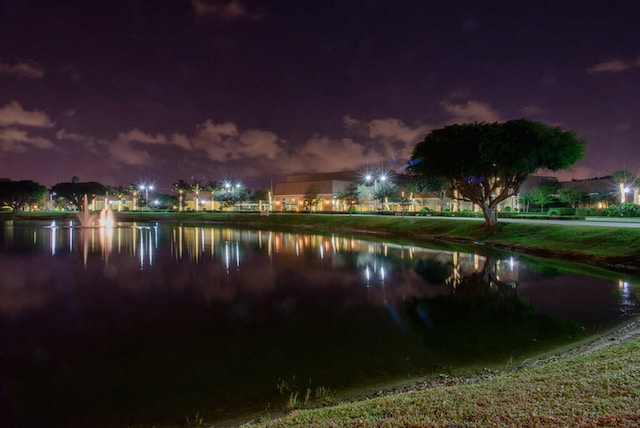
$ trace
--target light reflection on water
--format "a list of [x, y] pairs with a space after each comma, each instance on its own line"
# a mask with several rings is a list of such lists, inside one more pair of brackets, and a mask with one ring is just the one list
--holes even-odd
[[[62, 425], [82, 424], [88, 420], [111, 417], [116, 424], [140, 422], [142, 416], [157, 415], [153, 422], [183, 423], [185, 416], [200, 411], [211, 422], [251, 409], [280, 408], [287, 399], [274, 388], [280, 379], [303, 379], [302, 393], [308, 384], [338, 389], [420, 373], [429, 373], [464, 363], [500, 361], [532, 351], [532, 344], [550, 346], [577, 334], [574, 328], [540, 316], [545, 313], [591, 330], [613, 325], [624, 316], [637, 316], [637, 277], [588, 278], [512, 254], [474, 253], [364, 240], [348, 236], [309, 234], [177, 224], [122, 224], [114, 228], [51, 227], [46, 224], [5, 222], [0, 231], [0, 379], [12, 379], [0, 387], [15, 394], [16, 415], [24, 405], [35, 415], [58, 415]], [[58, 397], [50, 403], [30, 402], [31, 390]], [[83, 409], [74, 421], [65, 406]]]

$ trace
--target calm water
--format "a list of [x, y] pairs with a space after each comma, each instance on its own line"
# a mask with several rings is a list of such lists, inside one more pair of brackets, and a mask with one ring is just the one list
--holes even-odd
[[337, 391], [418, 374], [440, 373], [467, 364], [505, 363], [513, 358], [558, 345], [638, 315], [638, 279], [612, 276], [586, 277], [513, 254], [471, 253], [366, 241], [349, 237], [165, 224], [124, 224], [112, 230], [54, 227], [35, 222], [0, 222], [0, 426], [97, 426], [158, 423], [181, 424], [198, 413], [209, 423], [252, 411], [282, 410], [295, 392], [303, 402], [308, 390], [311, 398], [325, 389]]

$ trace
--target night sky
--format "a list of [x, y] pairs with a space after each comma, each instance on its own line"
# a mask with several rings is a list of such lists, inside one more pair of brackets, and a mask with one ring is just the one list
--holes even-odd
[[623, 168], [635, 173], [640, 166], [640, 8], [635, 1], [582, 1], [272, 0], [0, 0], [0, 177], [35, 180], [48, 186], [78, 176], [81, 180], [116, 185], [150, 183], [167, 192], [174, 181], [240, 179], [251, 187], [265, 187], [289, 174], [384, 167], [398, 171], [408, 159], [414, 146], [432, 129], [455, 123], [505, 120], [525, 117], [574, 131], [588, 143], [585, 159], [560, 175], [560, 179], [601, 177]]

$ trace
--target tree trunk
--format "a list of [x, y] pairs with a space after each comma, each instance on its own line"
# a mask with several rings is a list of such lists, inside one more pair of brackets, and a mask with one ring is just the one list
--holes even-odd
[[481, 206], [483, 213], [483, 214], [485, 221], [485, 225], [487, 228], [491, 228], [497, 224], [497, 214], [496, 207], [494, 206], [489, 206], [485, 204], [482, 204]]

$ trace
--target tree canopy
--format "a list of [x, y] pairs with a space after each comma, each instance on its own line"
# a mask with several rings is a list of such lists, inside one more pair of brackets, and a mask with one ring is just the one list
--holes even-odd
[[304, 207], [312, 211], [319, 202], [320, 204], [321, 198], [319, 195], [319, 191], [316, 186], [310, 185], [305, 191], [303, 198], [303, 203]]
[[336, 197], [344, 202], [348, 207], [349, 212], [351, 215], [352, 209], [355, 205], [359, 204], [362, 198], [361, 195], [361, 190], [360, 186], [356, 183], [348, 183], [343, 190], [337, 193]]
[[84, 204], [83, 200], [85, 194], [87, 197], [87, 204], [90, 204], [97, 195], [105, 195], [107, 191], [107, 187], [101, 183], [95, 182], [78, 182], [75, 176], [72, 182], [63, 182], [55, 184], [51, 189], [58, 197], [62, 197], [66, 199], [75, 206], [80, 211], [84, 211]]
[[9, 179], [0, 179], [0, 206], [5, 205], [12, 207], [15, 213], [21, 210], [28, 204], [36, 203], [44, 198], [49, 190], [45, 186], [31, 180], [13, 181]]
[[497, 223], [497, 205], [509, 197], [517, 194], [520, 186], [529, 175], [540, 169], [556, 171], [567, 168], [584, 156], [584, 141], [576, 137], [575, 133], [525, 119], [518, 119], [500, 123], [483, 123], [457, 124], [434, 130], [414, 148], [409, 168], [409, 172], [418, 177], [445, 177], [451, 184], [451, 188], [458, 191], [461, 198], [471, 201], [481, 207], [487, 227]]

